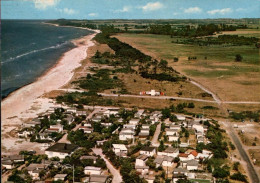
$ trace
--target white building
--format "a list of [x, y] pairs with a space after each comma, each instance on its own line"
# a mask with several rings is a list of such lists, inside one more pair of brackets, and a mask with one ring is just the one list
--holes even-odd
[[59, 143], [58, 143], [54, 144], [54, 145], [50, 147], [45, 150], [45, 154], [49, 157], [47, 158], [58, 157], [61, 159], [65, 159], [66, 156], [71, 156], [71, 154], [78, 149], [78, 146], [73, 144]]
[[198, 165], [199, 165], [198, 161], [194, 160], [190, 160], [188, 161], [187, 162], [187, 170], [197, 170], [198, 169]]
[[141, 148], [140, 152], [141, 156], [143, 154], [151, 157], [155, 155], [156, 155], [156, 148], [154, 147], [145, 147]]
[[166, 135], [169, 136], [179, 136], [179, 134], [178, 130], [172, 129], [166, 129], [165, 132], [166, 130]]
[[178, 157], [179, 153], [179, 149], [178, 148], [168, 147], [165, 151], [161, 152], [157, 152], [158, 155], [162, 156], [166, 156], [173, 157], [173, 158]]
[[140, 120], [141, 119], [131, 119], [129, 122], [129, 124], [135, 125], [139, 125], [138, 124]]
[[67, 176], [67, 174], [56, 174], [54, 177], [54, 181], [56, 181], [60, 180], [64, 181]]
[[123, 128], [119, 134], [119, 140], [124, 140], [133, 139], [134, 137], [135, 132], [134, 131], [132, 128]]
[[87, 175], [101, 175], [101, 168], [99, 167], [90, 166], [86, 166], [84, 169], [84, 173]]
[[144, 155], [139, 155], [136, 159], [135, 166], [146, 166], [146, 161], [148, 160], [148, 156], [143, 154]]
[[112, 144], [114, 153], [118, 156], [125, 157], [126, 157], [127, 153], [127, 149], [125, 145], [123, 144]]

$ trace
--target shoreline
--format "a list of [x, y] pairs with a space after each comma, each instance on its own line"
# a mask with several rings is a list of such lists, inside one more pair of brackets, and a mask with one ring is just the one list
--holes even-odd
[[1, 117], [2, 137], [2, 142], [1, 147], [2, 151], [7, 152], [11, 149], [13, 150], [16, 149], [18, 150], [27, 145], [29, 147], [37, 146], [37, 144], [31, 142], [27, 142], [18, 138], [14, 136], [10, 135], [13, 130], [17, 131], [24, 122], [37, 116], [37, 114], [44, 112], [51, 107], [56, 105], [51, 99], [43, 97], [47, 93], [60, 88], [64, 87], [73, 77], [77, 68], [81, 67], [82, 61], [87, 58], [87, 49], [95, 44], [92, 40], [99, 31], [90, 30], [94, 33], [78, 38], [71, 41], [76, 47], [69, 50], [62, 55], [52, 67], [51, 67], [33, 82], [26, 85], [10, 93], [7, 97], [2, 100], [2, 113]]

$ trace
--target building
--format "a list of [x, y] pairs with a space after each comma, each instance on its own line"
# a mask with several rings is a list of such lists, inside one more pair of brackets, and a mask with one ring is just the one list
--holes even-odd
[[34, 163], [30, 164], [29, 166], [25, 168], [32, 177], [33, 180], [38, 180], [39, 178], [39, 174], [41, 171], [46, 169], [47, 167], [43, 164], [32, 164]]
[[151, 157], [155, 155], [156, 155], [156, 148], [154, 147], [142, 147], [140, 151], [141, 156], [143, 154]]
[[178, 157], [179, 153], [179, 149], [178, 148], [174, 148], [170, 146], [166, 149], [166, 150], [162, 152], [158, 152], [157, 154], [162, 156], [166, 156], [173, 157], [173, 158]]
[[166, 129], [165, 132], [166, 130], [166, 135], [169, 136], [179, 136], [179, 134], [178, 130], [172, 129]]
[[199, 165], [198, 161], [194, 160], [190, 160], [188, 161], [187, 162], [187, 170], [197, 170], [198, 169], [198, 165]]
[[139, 137], [139, 139], [146, 139], [149, 135], [149, 129], [141, 129], [141, 130], [138, 135]]
[[79, 130], [83, 130], [85, 134], [86, 133], [89, 134], [93, 133], [93, 128], [90, 128], [85, 126], [81, 126], [80, 125]]
[[59, 180], [64, 181], [67, 176], [67, 174], [56, 174], [54, 177], [54, 181], [58, 181]]
[[15, 166], [13, 161], [9, 160], [3, 160], [5, 161], [2, 160], [1, 162], [2, 166], [6, 168], [8, 170], [13, 169]]
[[148, 161], [148, 156], [143, 154], [144, 155], [139, 155], [136, 159], [135, 166], [145, 166], [146, 164], [147, 159]]
[[54, 145], [50, 147], [45, 150], [45, 154], [49, 157], [47, 158], [58, 157], [61, 159], [63, 159], [67, 156], [72, 156], [70, 155], [74, 153], [72, 152], [75, 152], [78, 148], [78, 146], [74, 144], [58, 143], [54, 144]]
[[148, 173], [149, 171], [149, 166], [143, 165], [145, 166], [135, 166], [136, 171], [142, 174], [143, 175]]
[[133, 139], [134, 137], [134, 135], [135, 133], [133, 128], [123, 128], [119, 134], [119, 138], [120, 140], [124, 140]]
[[73, 121], [74, 123], [74, 116], [72, 115], [68, 115], [65, 119], [68, 123], [70, 125]]
[[86, 166], [84, 169], [84, 173], [87, 175], [101, 175], [101, 168], [99, 167], [90, 166]]
[[41, 123], [40, 119], [39, 118], [35, 118], [33, 119], [32, 120], [32, 121], [25, 123], [23, 123], [23, 126], [27, 128], [34, 127], [37, 125], [40, 125]]
[[118, 156], [122, 157], [126, 157], [127, 153], [127, 149], [125, 145], [123, 144], [112, 144], [114, 153]]
[[90, 175], [89, 179], [89, 183], [107, 183], [108, 181], [108, 176], [104, 175]]
[[82, 156], [81, 155], [80, 160], [93, 160], [94, 165], [95, 164], [97, 159], [99, 158], [95, 156]]
[[139, 125], [138, 124], [140, 120], [141, 119], [131, 119], [129, 122], [129, 124], [135, 125]]

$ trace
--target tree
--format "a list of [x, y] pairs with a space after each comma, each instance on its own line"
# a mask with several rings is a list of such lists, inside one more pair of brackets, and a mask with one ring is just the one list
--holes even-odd
[[230, 174], [229, 170], [228, 169], [223, 167], [224, 168], [217, 167], [213, 172], [213, 176], [217, 178], [224, 178], [229, 176]]
[[167, 61], [162, 59], [159, 63], [159, 65], [158, 66], [163, 69], [166, 69], [168, 65], [168, 62]]
[[171, 116], [171, 112], [169, 108], [164, 108], [162, 111], [162, 118], [165, 119], [170, 117]]
[[238, 168], [240, 164], [239, 162], [235, 162], [233, 165], [233, 170], [239, 171], [238, 170]]
[[178, 60], [178, 57], [174, 57], [174, 62], [178, 62], [179, 58]]
[[234, 180], [238, 180], [246, 183], [248, 182], [246, 178], [246, 176], [239, 172], [237, 173], [235, 173], [229, 177]]
[[195, 107], [194, 103], [189, 103], [188, 106], [188, 108], [194, 108]]
[[161, 139], [160, 144], [158, 148], [158, 151], [161, 152], [165, 150], [165, 148], [164, 143]]
[[241, 62], [243, 58], [240, 54], [236, 54], [235, 59], [236, 62]]

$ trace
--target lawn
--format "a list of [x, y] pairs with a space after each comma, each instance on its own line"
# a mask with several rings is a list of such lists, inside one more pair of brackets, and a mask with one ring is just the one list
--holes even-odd
[[[115, 35], [119, 40], [127, 43], [156, 59], [166, 59], [172, 67], [181, 73], [199, 82], [217, 94], [224, 101], [260, 101], [260, 82], [259, 80], [260, 76], [259, 51], [254, 45], [250, 46], [246, 45], [242, 46], [233, 46], [225, 47], [220, 45], [208, 46], [203, 46], [172, 43], [173, 39], [182, 39], [180, 38], [170, 38], [170, 36], [145, 34], [120, 34]], [[235, 62], [234, 59], [236, 54], [241, 54], [243, 58], [243, 62]], [[197, 60], [188, 60], [188, 57], [197, 57]], [[179, 61], [174, 63], [173, 59], [174, 57], [178, 57]], [[237, 33], [250, 36], [241, 30]], [[256, 31], [251, 31], [252, 35], [258, 34]]]

